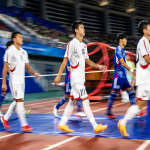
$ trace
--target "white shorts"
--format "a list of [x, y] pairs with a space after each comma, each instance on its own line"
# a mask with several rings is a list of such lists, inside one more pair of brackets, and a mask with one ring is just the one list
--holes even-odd
[[137, 86], [136, 95], [137, 100], [150, 100], [150, 84], [142, 84], [144, 85], [139, 85]]
[[25, 84], [13, 84], [10, 80], [9, 84], [12, 95], [14, 100], [17, 99], [24, 99], [24, 96]]
[[74, 84], [72, 87], [70, 97], [73, 97], [75, 101], [76, 100], [83, 99], [87, 97], [88, 97], [85, 86], [83, 85], [85, 84]]

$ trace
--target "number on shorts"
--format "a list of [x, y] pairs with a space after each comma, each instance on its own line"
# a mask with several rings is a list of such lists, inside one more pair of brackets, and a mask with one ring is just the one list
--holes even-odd
[[82, 97], [84, 95], [86, 91], [84, 90], [86, 89], [81, 89], [80, 92]]

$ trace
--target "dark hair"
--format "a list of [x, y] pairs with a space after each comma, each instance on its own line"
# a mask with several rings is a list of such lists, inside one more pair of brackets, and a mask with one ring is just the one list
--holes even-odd
[[14, 37], [15, 39], [18, 33], [19, 34], [21, 35], [21, 33], [17, 31], [15, 32], [13, 32], [11, 37], [12, 41]]
[[121, 33], [117, 34], [117, 40], [119, 44], [119, 40], [122, 39], [126, 38], [127, 39], [128, 38], [126, 34], [124, 33]]
[[143, 35], [144, 35], [143, 30], [143, 29], [147, 29], [147, 25], [150, 25], [150, 22], [146, 20], [141, 20], [143, 21], [139, 22], [138, 26], [137, 29], [138, 27], [138, 32], [142, 34]]
[[81, 25], [84, 25], [82, 21], [78, 20], [78, 21], [73, 22], [71, 26], [74, 33], [75, 35], [76, 33], [74, 32], [76, 31], [74, 30], [79, 28], [79, 25], [83, 24]]
[[7, 48], [13, 44], [13, 41], [8, 41], [6, 44], [6, 46]]

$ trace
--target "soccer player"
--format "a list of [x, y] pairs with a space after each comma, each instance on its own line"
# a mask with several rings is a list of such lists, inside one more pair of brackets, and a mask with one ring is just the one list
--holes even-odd
[[124, 48], [126, 46], [127, 42], [127, 35], [124, 33], [119, 33], [117, 36], [117, 40], [119, 44], [119, 45], [116, 49], [114, 55], [114, 66], [115, 70], [113, 76], [113, 82], [110, 96], [108, 100], [108, 108], [106, 114], [107, 117], [114, 119], [118, 117], [116, 116], [115, 116], [111, 113], [111, 109], [114, 101], [117, 95], [118, 91], [122, 90], [120, 89], [126, 90], [129, 96], [129, 100], [131, 104], [132, 105], [136, 103], [136, 101], [134, 97], [134, 92], [132, 88], [127, 79], [126, 73], [126, 69], [130, 71], [131, 73], [135, 74], [135, 70], [131, 69], [126, 63], [125, 58], [126, 58], [126, 54]]
[[[1, 117], [1, 121], [2, 121], [4, 127], [7, 129], [11, 128], [8, 123], [8, 120], [11, 115], [14, 111], [16, 108], [17, 112], [17, 113], [21, 123], [22, 130], [26, 132], [29, 132], [33, 130], [28, 124], [25, 117], [24, 112], [25, 112], [23, 99], [24, 99], [25, 78], [25, 69], [30, 73], [34, 75], [39, 79], [40, 77], [40, 75], [33, 70], [30, 66], [29, 64], [28, 55], [26, 51], [21, 48], [21, 46], [23, 43], [23, 39], [21, 34], [19, 33], [21, 32], [13, 32], [11, 37], [13, 42], [13, 45], [12, 45], [6, 50], [4, 58], [3, 77], [2, 91], [6, 91], [7, 90], [6, 79], [8, 66], [10, 70], [9, 84], [14, 101], [11, 104], [7, 112], [4, 116]], [[17, 105], [17, 109], [16, 107]]]
[[72, 89], [71, 90], [70, 99], [66, 107], [63, 115], [58, 125], [58, 129], [68, 132], [73, 132], [73, 130], [69, 129], [70, 128], [66, 125], [69, 118], [72, 113], [74, 105], [76, 100], [81, 99], [83, 104], [84, 111], [86, 115], [91, 123], [96, 134], [97, 133], [104, 131], [107, 127], [107, 125], [97, 124], [95, 120], [92, 112], [90, 106], [88, 97], [84, 83], [85, 81], [85, 63], [90, 66], [104, 71], [108, 68], [107, 67], [103, 65], [100, 65], [96, 64], [90, 60], [87, 52], [87, 48], [86, 44], [83, 43], [82, 40], [85, 34], [85, 31], [83, 23], [80, 21], [75, 21], [72, 25], [72, 29], [76, 36], [73, 40], [68, 43], [66, 52], [62, 63], [57, 76], [54, 81], [56, 85], [60, 83], [61, 79], [61, 75], [63, 71], [64, 70], [68, 60], [69, 58], [71, 69], [71, 85]]
[[[59, 101], [57, 105], [54, 106], [54, 116], [57, 117], [58, 117], [58, 114], [57, 114], [59, 107], [63, 105], [65, 102], [69, 101], [71, 88], [70, 77], [70, 64], [69, 59], [66, 66], [66, 70], [65, 83], [65, 97], [64, 97]], [[78, 101], [77, 99], [77, 113], [75, 115], [79, 117], [85, 117], [86, 115], [82, 112], [81, 108], [82, 106], [82, 102], [80, 98]]]
[[134, 105], [130, 106], [124, 118], [118, 121], [118, 127], [122, 135], [126, 137], [130, 135], [126, 132], [126, 126], [127, 122], [133, 118], [143, 109], [147, 106], [147, 100], [149, 100], [150, 96], [150, 57], [150, 42], [149, 44], [150, 38], [150, 22], [146, 20], [142, 20], [138, 25], [138, 30], [143, 36], [139, 41], [137, 46], [136, 55], [137, 64], [136, 65], [136, 84], [137, 88], [136, 93], [136, 98], [137, 100], [136, 105]]
[[[9, 75], [7, 75], [6, 79], [7, 89], [6, 91], [2, 91], [0, 97], [0, 108], [1, 110], [2, 103], [6, 96], [10, 91], [9, 84]], [[13, 41], [8, 41], [6, 44], [7, 50], [12, 44], [13, 46]], [[25, 115], [28, 115], [30, 113], [31, 109], [27, 111], [25, 111]], [[0, 109], [0, 117], [4, 116], [3, 115]], [[7, 70], [8, 74], [11, 73], [10, 72], [9, 67]]]

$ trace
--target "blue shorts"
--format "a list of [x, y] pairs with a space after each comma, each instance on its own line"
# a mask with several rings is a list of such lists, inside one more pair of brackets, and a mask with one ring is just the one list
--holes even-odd
[[112, 90], [119, 91], [122, 89], [123, 90], [127, 89], [125, 88], [130, 88], [131, 86], [128, 81], [127, 78], [123, 78], [117, 77], [118, 78], [114, 78], [113, 81], [112, 86]]
[[[10, 91], [9, 84], [9, 80], [6, 80], [7, 90], [5, 92], [9, 93]], [[0, 88], [3, 88], [2, 87], [2, 79], [0, 83]], [[1, 92], [3, 92], [2, 89], [1, 90]]]
[[65, 94], [69, 94], [70, 96], [71, 89], [71, 85], [72, 84], [69, 83], [65, 84]]

